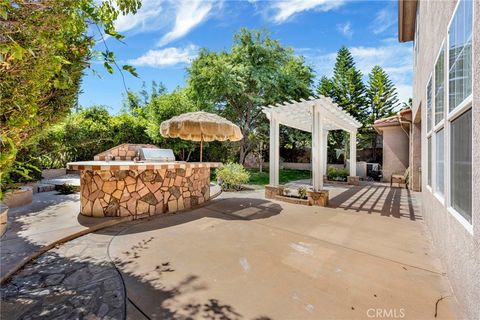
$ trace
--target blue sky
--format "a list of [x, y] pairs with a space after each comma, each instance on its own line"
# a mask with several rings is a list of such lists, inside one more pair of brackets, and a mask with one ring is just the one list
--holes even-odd
[[[382, 66], [388, 73], [397, 87], [400, 101], [406, 101], [411, 95], [412, 67], [412, 43], [399, 43], [397, 39], [397, 1], [300, 0], [278, 1], [250, 1], [142, 0], [143, 6], [135, 16], [121, 16], [116, 23], [117, 30], [125, 36], [124, 44], [112, 38], [106, 38], [106, 46], [116, 54], [118, 62], [134, 65], [139, 73], [139, 79], [124, 73], [127, 88], [139, 91], [144, 81], [149, 89], [151, 81], [162, 82], [170, 91], [185, 84], [187, 67], [200, 48], [215, 50], [229, 49], [232, 43], [232, 37], [241, 27], [265, 29], [285, 46], [292, 47], [298, 55], [302, 55], [315, 71], [317, 79], [324, 75], [331, 76], [337, 50], [343, 45], [349, 47], [359, 68], [366, 77], [375, 64]], [[100, 76], [88, 69], [83, 79], [80, 105], [85, 106], [99, 104], [107, 106], [113, 114], [119, 111], [125, 91], [120, 73], [109, 75], [100, 64], [93, 63], [92, 67]], [[104, 50], [104, 44], [99, 41], [95, 49]]]

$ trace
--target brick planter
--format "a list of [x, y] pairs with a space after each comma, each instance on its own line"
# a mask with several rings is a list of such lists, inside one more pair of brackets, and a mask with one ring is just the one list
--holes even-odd
[[347, 178], [347, 182], [349, 185], [353, 185], [358, 186], [360, 181], [360, 177], [358, 176], [348, 176]]
[[327, 190], [323, 190], [319, 191], [307, 191], [307, 194], [308, 204], [312, 206], [316, 206], [327, 207], [329, 202], [329, 191]]
[[265, 198], [269, 199], [273, 199], [277, 196], [283, 196], [283, 192], [284, 188], [283, 186], [276, 186], [266, 185], [265, 188]]
[[328, 206], [329, 198], [329, 194], [328, 190], [322, 190], [317, 192], [315, 191], [307, 191], [307, 199], [303, 199], [294, 197], [289, 197], [284, 195], [284, 186], [276, 186], [267, 185], [265, 188], [265, 199], [273, 199], [285, 202], [296, 204], [306, 205], [313, 206], [320, 206], [324, 207]]
[[22, 206], [31, 203], [33, 198], [33, 188], [29, 186], [24, 186], [7, 192], [6, 191], [3, 201], [4, 204], [10, 208], [13, 208]]
[[1, 203], [0, 204], [0, 236], [2, 236], [5, 232], [7, 227], [8, 213], [8, 207], [5, 205]]
[[310, 205], [308, 200], [294, 197], [290, 197], [278, 195], [273, 199], [289, 203], [295, 204], [306, 205]]

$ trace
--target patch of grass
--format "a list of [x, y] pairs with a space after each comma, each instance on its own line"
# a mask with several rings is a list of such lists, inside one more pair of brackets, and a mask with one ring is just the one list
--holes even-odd
[[[311, 172], [306, 170], [283, 169], [279, 171], [280, 175], [279, 178], [279, 182], [282, 184], [297, 180], [307, 179], [311, 179]], [[269, 173], [267, 169], [260, 173], [257, 169], [247, 169], [250, 173], [250, 177], [249, 184], [256, 185], [267, 185], [269, 182]]]

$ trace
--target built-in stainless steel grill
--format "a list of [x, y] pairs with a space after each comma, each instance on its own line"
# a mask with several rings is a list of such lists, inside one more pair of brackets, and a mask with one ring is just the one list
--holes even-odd
[[152, 162], [173, 162], [175, 161], [175, 157], [173, 151], [170, 149], [145, 148], [144, 148], [140, 148], [140, 159], [141, 161]]

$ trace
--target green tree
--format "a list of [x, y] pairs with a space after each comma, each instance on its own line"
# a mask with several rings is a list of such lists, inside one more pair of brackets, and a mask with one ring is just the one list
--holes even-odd
[[254, 30], [242, 29], [234, 37], [233, 44], [230, 51], [215, 51], [201, 50], [189, 69], [189, 77], [188, 84], [196, 101], [202, 101], [208, 105], [212, 105], [218, 112], [239, 126], [244, 136], [239, 145], [239, 156], [241, 164], [257, 143], [250, 140], [250, 132], [258, 126], [259, 122], [266, 121], [262, 114], [262, 106], [270, 105], [292, 99], [306, 98], [311, 95], [311, 86], [313, 79], [313, 71], [305, 62], [303, 58], [295, 55], [292, 49], [282, 47], [278, 41], [271, 39], [268, 33]]
[[398, 101], [396, 88], [386, 72], [380, 66], [374, 66], [369, 76], [367, 92], [366, 98], [367, 104], [369, 110], [368, 115], [368, 124], [373, 124], [376, 120], [387, 117], [395, 114], [395, 110], [398, 106]]
[[71, 161], [92, 160], [95, 154], [102, 152], [114, 146], [124, 143], [153, 143], [146, 131], [147, 119], [126, 113], [111, 116], [104, 106], [92, 106], [71, 114], [61, 122], [48, 128], [22, 146], [18, 151], [17, 160], [21, 162], [33, 164], [41, 169], [65, 167], [66, 163]]
[[[114, 67], [121, 69], [116, 63], [114, 54], [107, 49], [99, 54], [92, 49], [96, 41], [89, 31], [96, 30], [102, 35], [107, 34], [120, 40], [122, 36], [115, 31], [114, 22], [119, 14], [135, 13], [140, 6], [139, 0], [106, 0], [99, 3], [93, 0], [15, 0], [0, 2], [0, 145], [2, 151], [0, 157], [0, 182], [15, 160], [18, 148], [47, 127], [62, 120], [76, 103], [82, 75], [93, 56], [100, 56], [108, 72], [113, 72]], [[135, 74], [135, 70], [126, 64], [123, 69]]]
[[373, 160], [377, 161], [377, 150], [376, 146], [377, 134], [372, 126], [376, 120], [391, 116], [395, 114], [395, 111], [398, 106], [398, 101], [396, 88], [386, 72], [380, 66], [374, 66], [369, 75], [366, 98], [368, 109], [367, 127], [362, 134], [363, 138], [362, 138], [366, 143], [372, 150], [372, 156]]
[[[338, 50], [333, 72], [333, 77], [330, 79], [324, 76], [321, 79], [317, 88], [317, 92], [322, 95], [330, 97], [340, 107], [365, 125], [367, 124], [366, 95], [366, 89], [362, 79], [362, 72], [356, 68], [353, 57], [347, 47], [343, 46]], [[345, 149], [346, 133], [342, 131], [331, 131], [328, 140], [329, 149], [328, 154], [329, 161], [334, 162], [338, 161], [339, 150]], [[363, 129], [358, 130], [361, 133]]]
[[365, 98], [366, 89], [362, 79], [362, 72], [356, 68], [354, 60], [348, 48], [343, 46], [338, 51], [333, 73], [331, 93], [331, 98], [344, 110], [361, 122], [364, 123], [366, 116], [366, 102]]
[[147, 129], [147, 134], [153, 142], [162, 146], [162, 148], [171, 148], [178, 155], [180, 159], [188, 161], [197, 144], [195, 143], [179, 139], [165, 138], [160, 135], [160, 123], [183, 113], [197, 111], [199, 110], [196, 104], [190, 98], [185, 89], [178, 89], [170, 93], [166, 93], [153, 97], [147, 105], [147, 116], [148, 120]]
[[130, 114], [126, 113], [122, 113], [116, 116], [111, 116], [110, 121], [111, 134], [114, 146], [125, 143], [140, 144], [149, 144], [154, 142], [150, 137], [147, 132], [147, 119]]
[[319, 82], [319, 87], [318, 85], [317, 91], [318, 93], [327, 97], [332, 97], [333, 100], [333, 98], [335, 94], [334, 89], [334, 85], [332, 80], [325, 76], [322, 76]]
[[93, 106], [85, 109], [73, 114], [66, 119], [64, 126], [64, 142], [67, 146], [68, 152], [72, 157], [72, 161], [88, 160], [92, 160], [94, 155], [106, 150], [114, 146], [109, 113], [105, 107], [101, 106]]

